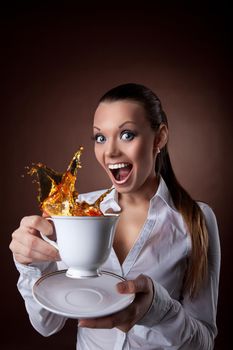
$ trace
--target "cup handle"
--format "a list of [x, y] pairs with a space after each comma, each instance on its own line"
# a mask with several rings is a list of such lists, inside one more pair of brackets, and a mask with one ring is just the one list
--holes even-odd
[[[59, 250], [58, 246], [56, 242], [50, 239], [44, 234], [41, 232], [40, 233], [40, 234], [43, 239], [44, 240], [58, 250]], [[44, 218], [47, 220], [53, 222], [53, 219], [51, 218]]]

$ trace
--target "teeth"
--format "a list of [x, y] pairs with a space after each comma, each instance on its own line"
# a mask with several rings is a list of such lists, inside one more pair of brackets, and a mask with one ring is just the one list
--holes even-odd
[[130, 165], [126, 163], [120, 163], [118, 164], [110, 164], [108, 165], [109, 169], [117, 169], [127, 167]]

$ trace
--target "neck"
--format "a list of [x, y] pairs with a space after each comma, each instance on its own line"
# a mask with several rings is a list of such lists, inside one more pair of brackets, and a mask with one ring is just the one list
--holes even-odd
[[129, 204], [139, 205], [146, 202], [149, 202], [157, 190], [159, 182], [159, 179], [155, 176], [151, 177], [153, 178], [149, 178], [147, 182], [141, 186], [138, 190], [134, 192], [124, 193], [119, 193], [119, 201], [120, 205], [131, 205]]

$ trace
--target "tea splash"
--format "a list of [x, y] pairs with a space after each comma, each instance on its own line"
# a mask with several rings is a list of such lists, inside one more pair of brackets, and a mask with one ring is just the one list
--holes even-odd
[[107, 194], [111, 192], [112, 188], [103, 193], [94, 203], [90, 204], [84, 201], [80, 202], [77, 201], [78, 193], [75, 188], [75, 184], [77, 177], [77, 172], [80, 167], [81, 169], [81, 163], [80, 158], [83, 151], [83, 147], [80, 147], [78, 151], [74, 155], [67, 169], [63, 174], [57, 172], [41, 163], [33, 164], [27, 173], [30, 175], [36, 175], [39, 193], [37, 198], [39, 202], [40, 209], [46, 214], [50, 216], [92, 216], [102, 216], [103, 214], [100, 208], [100, 204]]

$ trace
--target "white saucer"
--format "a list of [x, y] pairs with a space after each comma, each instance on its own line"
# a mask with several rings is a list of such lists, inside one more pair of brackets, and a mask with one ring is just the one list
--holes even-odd
[[103, 271], [101, 276], [93, 279], [74, 279], [66, 276], [66, 270], [63, 270], [45, 275], [37, 280], [32, 289], [34, 299], [44, 308], [54, 313], [70, 318], [91, 318], [100, 317], [112, 314], [123, 309], [132, 303], [135, 297], [135, 294], [121, 294], [117, 292], [116, 284], [125, 280], [125, 279], [115, 274], [109, 272]]

